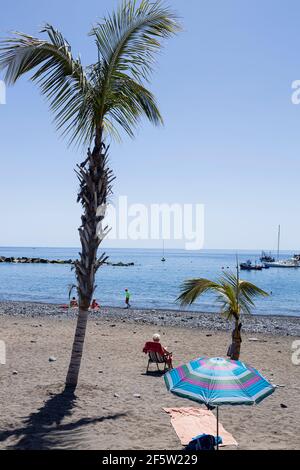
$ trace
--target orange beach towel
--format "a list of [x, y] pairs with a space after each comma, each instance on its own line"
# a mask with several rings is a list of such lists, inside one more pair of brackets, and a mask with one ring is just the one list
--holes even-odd
[[[163, 410], [171, 415], [171, 423], [180, 440], [182, 445], [186, 445], [195, 437], [203, 433], [207, 434], [216, 435], [216, 430], [217, 424], [215, 415], [209, 410], [191, 407], [186, 407], [184, 408], [163, 408]], [[237, 446], [238, 444], [231, 434], [225, 430], [221, 423], [219, 421], [219, 434], [222, 438], [222, 446]]]

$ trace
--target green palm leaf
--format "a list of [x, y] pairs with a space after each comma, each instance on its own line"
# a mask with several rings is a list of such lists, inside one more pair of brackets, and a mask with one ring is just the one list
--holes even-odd
[[80, 133], [86, 137], [87, 129], [82, 128], [80, 118], [86, 108], [86, 103], [91, 93], [90, 86], [79, 58], [74, 60], [69, 43], [63, 38], [62, 34], [50, 25], [46, 25], [42, 31], [48, 34], [48, 41], [38, 39], [16, 31], [15, 37], [7, 39], [1, 42], [0, 51], [0, 70], [6, 70], [4, 78], [8, 85], [14, 84], [23, 74], [35, 70], [30, 79], [39, 85], [42, 92], [50, 102], [50, 107], [54, 113], [58, 129], [64, 128], [64, 133], [73, 132], [73, 137]]
[[153, 3], [143, 0], [138, 7], [137, 2], [133, 1], [124, 1], [116, 11], [104, 18], [103, 22], [95, 25], [92, 29], [90, 34], [94, 36], [96, 41], [101, 61], [105, 70], [105, 77], [108, 82], [119, 74], [126, 72], [139, 81], [143, 79], [147, 80], [151, 72], [155, 57], [155, 53], [161, 48], [161, 39], [169, 37], [180, 29], [177, 21], [177, 17], [167, 8], [163, 7], [162, 2], [158, 1]]
[[181, 287], [181, 293], [177, 299], [182, 305], [190, 305], [201, 295], [210, 291], [215, 293], [217, 302], [219, 303], [221, 312], [223, 314], [229, 319], [232, 317], [238, 319], [242, 313], [251, 313], [251, 309], [254, 305], [254, 298], [258, 296], [268, 296], [268, 293], [251, 283], [244, 280], [240, 280], [232, 273], [226, 273], [216, 282], [203, 278], [186, 280]]
[[152, 3], [143, 0], [137, 8], [137, 1], [124, 1], [117, 11], [106, 17], [91, 30], [90, 34], [95, 37], [99, 57], [97, 66], [101, 77], [98, 88], [100, 97], [98, 110], [99, 122], [103, 121], [107, 113], [111, 124], [121, 126], [132, 137], [140, 116], [144, 115], [155, 124], [162, 123], [162, 118], [159, 112], [152, 94], [142, 86], [142, 81], [148, 79], [152, 69], [156, 52], [162, 47], [161, 39], [169, 37], [180, 29], [175, 15], [166, 8], [159, 2]]
[[17, 32], [14, 37], [6, 39], [0, 44], [0, 70], [6, 70], [5, 80], [8, 85], [14, 83], [25, 73], [34, 71], [31, 80], [37, 83], [48, 100], [55, 119], [57, 128], [64, 136], [69, 135], [70, 143], [90, 145], [95, 135], [105, 132], [111, 136], [120, 138], [119, 127], [132, 137], [141, 117], [145, 116], [149, 121], [157, 125], [163, 122], [154, 97], [151, 92], [144, 87], [142, 82], [148, 79], [154, 63], [155, 55], [162, 46], [162, 39], [167, 38], [180, 29], [176, 17], [169, 9], [162, 6], [161, 2], [152, 3], [147, 0], [143, 0], [138, 7], [135, 0], [123, 2], [117, 11], [106, 17], [102, 22], [95, 25], [90, 34], [95, 37], [98, 55], [97, 62], [84, 69], [79, 58], [75, 59], [72, 55], [70, 45], [59, 31], [47, 24], [41, 32], [46, 33], [49, 40], [42, 40]]
[[189, 305], [193, 303], [198, 297], [208, 291], [212, 290], [216, 291], [220, 286], [216, 283], [207, 279], [203, 278], [199, 278], [197, 279], [192, 279], [184, 281], [181, 287], [181, 293], [177, 299], [181, 305]]

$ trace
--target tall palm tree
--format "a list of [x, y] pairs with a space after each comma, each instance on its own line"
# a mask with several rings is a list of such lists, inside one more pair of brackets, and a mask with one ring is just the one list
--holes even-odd
[[[233, 342], [240, 342], [239, 326], [240, 322], [241, 314], [246, 313], [250, 314], [254, 303], [254, 298], [258, 296], [268, 296], [268, 293], [264, 291], [255, 285], [247, 281], [240, 279], [238, 275], [227, 272], [216, 282], [203, 278], [185, 280], [181, 287], [181, 293], [177, 300], [183, 305], [190, 305], [201, 295], [210, 291], [214, 293], [220, 306], [220, 312], [229, 320], [233, 319], [235, 323], [235, 327], [233, 335]], [[239, 353], [239, 347], [233, 349], [238, 352], [233, 358], [238, 359]]]
[[90, 34], [94, 39], [97, 49], [97, 61], [85, 68], [82, 64], [80, 58], [73, 58], [70, 45], [61, 33], [48, 24], [40, 31], [49, 35], [46, 41], [18, 32], [12, 37], [2, 41], [0, 47], [0, 70], [6, 70], [5, 78], [6, 84], [13, 84], [25, 73], [34, 71], [31, 80], [39, 85], [42, 92], [50, 102], [50, 108], [54, 114], [58, 130], [69, 137], [69, 142], [87, 147], [87, 155], [84, 161], [77, 166], [76, 173], [80, 183], [77, 201], [82, 204], [83, 210], [79, 232], [81, 247], [80, 258], [75, 263], [79, 301], [79, 312], [69, 367], [66, 380], [66, 387], [76, 389], [83, 350], [89, 307], [95, 287], [95, 276], [97, 269], [108, 259], [104, 253], [97, 259], [97, 250], [108, 229], [103, 223], [107, 201], [112, 189], [113, 174], [108, 165], [108, 154], [109, 146], [104, 143], [107, 136], [119, 137], [118, 128], [122, 129], [132, 137], [141, 117], [145, 115], [155, 126], [163, 122], [153, 94], [144, 86], [150, 76], [154, 64], [156, 52], [160, 50], [163, 39], [171, 36], [179, 30], [179, 25], [175, 14], [159, 2], [152, 3], [147, 0], [142, 0], [139, 5], [135, 0], [122, 2], [118, 9], [92, 28]]

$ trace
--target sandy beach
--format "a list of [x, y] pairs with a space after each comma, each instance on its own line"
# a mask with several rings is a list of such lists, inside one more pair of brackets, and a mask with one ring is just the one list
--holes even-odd
[[[1, 393], [0, 444], [2, 449], [31, 449], [62, 448], [95, 449], [182, 449], [181, 444], [170, 423], [170, 418], [161, 408], [168, 407], [199, 406], [189, 401], [174, 396], [167, 391], [162, 376], [145, 375], [147, 359], [142, 350], [145, 341], [151, 339], [153, 333], [159, 332], [164, 345], [174, 352], [174, 366], [200, 356], [225, 356], [229, 341], [229, 331], [215, 331], [213, 319], [210, 328], [185, 326], [159, 325], [148, 315], [149, 323], [140, 312], [109, 309], [102, 313], [93, 314], [89, 321], [79, 386], [74, 397], [66, 398], [61, 394], [68, 364], [75, 324], [75, 312], [70, 316], [57, 314], [58, 307], [28, 304], [23, 314], [12, 315], [12, 308], [16, 313], [18, 303], [0, 303], [0, 338], [6, 342], [7, 352], [7, 363], [0, 366]], [[293, 365], [291, 359], [293, 337], [281, 334], [277, 328], [276, 334], [263, 334], [256, 331], [255, 336], [259, 341], [249, 341], [253, 333], [244, 331], [241, 360], [259, 369], [263, 375], [273, 383], [279, 385], [274, 394], [255, 407], [221, 407], [220, 418], [223, 425], [238, 441], [240, 449], [300, 449], [300, 418], [299, 399], [300, 389], [299, 366]], [[164, 322], [168, 312], [157, 312]], [[256, 320], [268, 324], [268, 317]], [[281, 321], [277, 320], [283, 329], [284, 321], [289, 322], [288, 318]], [[292, 319], [296, 326], [300, 320]], [[49, 362], [51, 355], [57, 360]], [[220, 317], [213, 315], [215, 322]], [[45, 311], [54, 313], [46, 316]]]

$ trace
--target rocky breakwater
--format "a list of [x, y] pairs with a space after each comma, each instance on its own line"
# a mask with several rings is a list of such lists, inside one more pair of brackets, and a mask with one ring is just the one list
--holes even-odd
[[[64, 260], [52, 260], [41, 258], [19, 257], [8, 257], [0, 256], [0, 263], [31, 263], [52, 264], [74, 264], [74, 260], [70, 259]], [[126, 263], [120, 262], [117, 263], [109, 262], [108, 261], [104, 263], [107, 265], [114, 266], [134, 266], [133, 262]]]
[[72, 259], [64, 260], [50, 260], [42, 258], [19, 257], [8, 257], [0, 256], [0, 262], [7, 263], [32, 263], [53, 264], [73, 264], [73, 260]]

